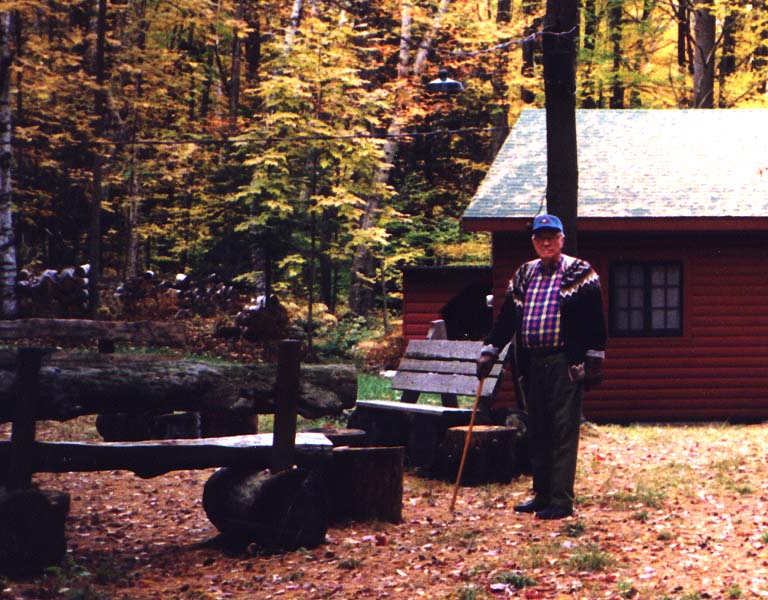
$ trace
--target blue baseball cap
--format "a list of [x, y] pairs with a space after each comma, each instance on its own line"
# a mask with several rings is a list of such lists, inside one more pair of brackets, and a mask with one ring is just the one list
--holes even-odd
[[538, 231], [548, 229], [558, 231], [563, 234], [563, 227], [561, 221], [557, 216], [548, 214], [539, 214], [534, 219], [532, 228], [533, 234]]

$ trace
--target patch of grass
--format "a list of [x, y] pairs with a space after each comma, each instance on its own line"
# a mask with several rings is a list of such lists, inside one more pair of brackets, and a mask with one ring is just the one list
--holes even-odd
[[357, 399], [374, 399], [399, 400], [400, 392], [392, 389], [390, 379], [384, 377], [363, 373], [359, 373], [357, 383]]
[[726, 589], [727, 598], [734, 599], [740, 598], [744, 595], [739, 585], [734, 583], [734, 584], [729, 585]]
[[619, 491], [610, 498], [613, 504], [626, 508], [640, 504], [653, 508], [660, 508], [667, 496], [664, 490], [642, 484], [638, 484], [633, 491]]
[[764, 531], [761, 535], [760, 540], [762, 543], [767, 544], [768, 544], [768, 531]]
[[348, 558], [350, 559], [345, 559], [341, 560], [338, 564], [338, 568], [348, 570], [354, 570], [358, 568], [362, 565], [362, 561], [358, 559], [352, 558]]
[[645, 522], [649, 519], [649, 514], [647, 510], [640, 510], [633, 513], [632, 518], [634, 520], [641, 522]]
[[457, 600], [476, 600], [488, 597], [484, 590], [475, 585], [469, 585], [457, 591], [455, 595], [451, 596]]
[[566, 524], [561, 528], [561, 532], [565, 535], [569, 537], [575, 538], [583, 535], [586, 530], [586, 524], [581, 520], [576, 520]]
[[494, 578], [495, 582], [506, 584], [511, 586], [517, 589], [521, 589], [535, 585], [536, 581], [532, 578], [519, 571], [504, 571], [496, 574]]
[[[401, 392], [397, 390], [392, 390], [390, 378], [364, 373], [358, 373], [358, 389], [357, 398], [360, 400], [377, 399], [398, 401], [401, 396]], [[419, 396], [419, 403], [442, 406], [442, 399], [439, 394], [431, 393], [424, 393]], [[461, 408], [472, 408], [475, 398], [466, 396], [458, 396], [458, 403]]]
[[627, 599], [636, 597], [639, 593], [631, 581], [627, 580], [618, 581], [617, 588], [618, 593], [621, 598], [627, 598]]
[[735, 492], [741, 495], [749, 495], [755, 492], [749, 483], [745, 474], [743, 457], [737, 456], [731, 456], [714, 461], [709, 464], [709, 468], [714, 474], [715, 481], [724, 488]]
[[568, 560], [568, 565], [579, 571], [601, 571], [615, 563], [615, 559], [608, 553], [604, 551], [595, 543], [590, 543], [586, 545], [578, 547]]
[[561, 543], [551, 540], [533, 544], [525, 548], [525, 552], [521, 557], [521, 561], [526, 568], [534, 569], [541, 568], [548, 565], [554, 559], [556, 559], [561, 549]]
[[661, 541], [669, 541], [675, 538], [674, 534], [671, 530], [667, 529], [661, 529], [657, 534], [657, 539]]

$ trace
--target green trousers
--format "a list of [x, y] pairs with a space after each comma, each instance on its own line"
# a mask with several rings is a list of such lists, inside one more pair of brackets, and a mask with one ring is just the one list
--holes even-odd
[[537, 499], [558, 506], [572, 508], [574, 500], [574, 486], [577, 461], [581, 415], [582, 385], [571, 381], [568, 372], [568, 362], [564, 352], [541, 356], [531, 356], [527, 385], [528, 431], [533, 477], [533, 487]]

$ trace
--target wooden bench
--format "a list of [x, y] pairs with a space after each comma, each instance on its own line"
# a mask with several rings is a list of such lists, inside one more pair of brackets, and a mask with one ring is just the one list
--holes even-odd
[[[434, 464], [438, 447], [448, 428], [468, 424], [471, 416], [471, 409], [458, 407], [458, 395], [474, 398], [479, 384], [476, 374], [476, 361], [484, 344], [480, 341], [457, 341], [441, 339], [441, 320], [433, 323], [427, 340], [410, 340], [391, 382], [391, 388], [402, 392], [401, 401], [373, 400], [358, 400], [347, 426], [368, 431], [368, 444], [381, 446], [402, 445], [406, 447], [407, 464], [429, 471]], [[504, 348], [489, 376], [484, 380], [480, 398], [483, 413], [487, 414], [489, 406], [499, 387], [504, 362], [509, 348]], [[441, 395], [442, 406], [417, 403], [423, 393], [432, 393]]]
[[[307, 396], [329, 396], [338, 400], [332, 411], [339, 413], [355, 404], [356, 378], [353, 367], [331, 369], [302, 367], [299, 362], [300, 343], [294, 339], [280, 342], [278, 365], [215, 365], [183, 359], [137, 358], [108, 353], [57, 353], [42, 347], [22, 347], [0, 357], [0, 423], [11, 423], [10, 440], [0, 440], [0, 504], [15, 493], [32, 493], [32, 475], [38, 472], [63, 472], [129, 470], [142, 477], [153, 477], [174, 470], [201, 469], [229, 466], [257, 470], [269, 468], [273, 474], [288, 470], [294, 465], [312, 468], [325, 467], [333, 456], [333, 444], [321, 433], [296, 433], [297, 414], [302, 411], [322, 412], [328, 403], [307, 404]], [[175, 410], [230, 413], [241, 419], [255, 413], [275, 413], [273, 433], [194, 439], [170, 439], [127, 442], [57, 442], [36, 440], [36, 423], [40, 420], [67, 420], [81, 415], [146, 411], [150, 406], [168, 413]], [[88, 323], [76, 322], [70, 330], [65, 322], [59, 322], [59, 335], [87, 339]], [[21, 328], [0, 327], [0, 338], [10, 339], [19, 331], [40, 336], [40, 329], [22, 324]], [[22, 554], [0, 542], [0, 568], [5, 567], [5, 559], [14, 553], [27, 559], [37, 551], [37, 546]], [[131, 341], [131, 326], [118, 326], [119, 333], [101, 339]], [[16, 526], [7, 521], [0, 524], [0, 534]], [[7, 506], [21, 504], [17, 497], [0, 512], [7, 518]], [[90, 332], [102, 332], [103, 325], [96, 322]], [[304, 382], [305, 370], [316, 374]], [[166, 341], [179, 339], [167, 331]], [[158, 373], [167, 373], [168, 381], [162, 381]], [[63, 536], [63, 512], [58, 528]]]

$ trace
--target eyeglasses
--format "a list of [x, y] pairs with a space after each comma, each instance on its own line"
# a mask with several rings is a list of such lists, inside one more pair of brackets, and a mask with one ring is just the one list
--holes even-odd
[[533, 240], [540, 243], [545, 242], [553, 242], [559, 239], [563, 235], [559, 232], [548, 232], [544, 233], [537, 233], [533, 235]]

